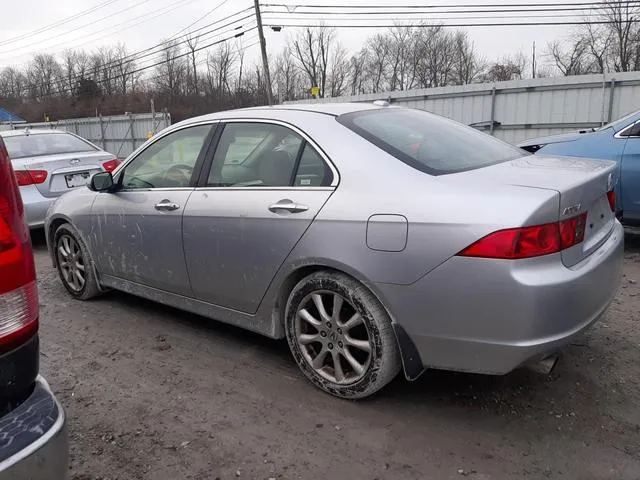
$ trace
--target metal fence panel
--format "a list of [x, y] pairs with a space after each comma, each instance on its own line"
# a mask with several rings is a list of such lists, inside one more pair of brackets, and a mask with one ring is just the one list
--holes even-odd
[[171, 125], [171, 118], [169, 112], [155, 112], [157, 113], [129, 114], [110, 116], [102, 116], [61, 120], [50, 122], [24, 123], [2, 126], [6, 129], [22, 129], [26, 128], [37, 129], [57, 129], [72, 132], [84, 138], [121, 159], [125, 158], [143, 143], [152, 135]]
[[[375, 100], [387, 100], [394, 104], [422, 109], [457, 120], [468, 125], [473, 125], [511, 143], [518, 143], [526, 139], [600, 126], [634, 111], [640, 109], [640, 72], [617, 72], [605, 74], [520, 80], [487, 84], [476, 84], [373, 94], [366, 94], [314, 100], [310, 102], [371, 102]], [[308, 101], [286, 103], [304, 103]]]

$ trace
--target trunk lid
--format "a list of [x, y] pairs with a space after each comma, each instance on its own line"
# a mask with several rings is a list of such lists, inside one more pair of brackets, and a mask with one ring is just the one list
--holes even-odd
[[15, 169], [38, 170], [47, 170], [47, 179], [43, 182], [35, 186], [44, 197], [55, 197], [75, 188], [86, 185], [91, 175], [103, 170], [102, 164], [106, 161], [113, 159], [113, 155], [100, 151], [80, 152], [19, 158], [13, 161]]
[[560, 221], [587, 213], [584, 242], [562, 251], [562, 262], [568, 267], [575, 265], [596, 250], [609, 236], [615, 223], [615, 214], [610, 207], [607, 192], [613, 189], [616, 181], [616, 163], [611, 161], [595, 160], [580, 158], [556, 157], [537, 155], [529, 155], [518, 159], [475, 170], [447, 176], [480, 182], [554, 190], [560, 194], [560, 207], [557, 218], [548, 221]]

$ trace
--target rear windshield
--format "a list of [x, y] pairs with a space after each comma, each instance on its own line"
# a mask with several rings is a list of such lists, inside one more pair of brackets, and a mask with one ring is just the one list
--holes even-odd
[[53, 133], [51, 134], [35, 134], [12, 136], [7, 136], [3, 138], [10, 158], [13, 159], [46, 155], [96, 151], [96, 148], [87, 142], [70, 134], [62, 133]]
[[434, 175], [452, 173], [479, 168], [528, 155], [525, 151], [459, 123], [419, 110], [396, 108], [385, 108], [344, 114], [338, 117], [339, 122], [388, 153], [418, 170]]

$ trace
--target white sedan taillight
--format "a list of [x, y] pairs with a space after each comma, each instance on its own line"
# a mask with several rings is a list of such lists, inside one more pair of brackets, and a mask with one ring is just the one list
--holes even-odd
[[17, 346], [38, 330], [38, 299], [34, 261], [28, 229], [24, 219], [24, 209], [12, 167], [2, 140], [0, 140], [0, 351], [5, 351]]

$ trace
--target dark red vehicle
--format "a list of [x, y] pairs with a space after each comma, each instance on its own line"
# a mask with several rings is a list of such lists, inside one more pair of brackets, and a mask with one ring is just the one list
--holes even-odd
[[16, 180], [6, 148], [0, 138], [0, 480], [10, 479], [53, 480], [66, 478], [68, 466], [68, 443], [64, 411], [44, 379], [39, 375], [38, 296], [34, 261], [29, 232], [25, 222], [24, 210]]

